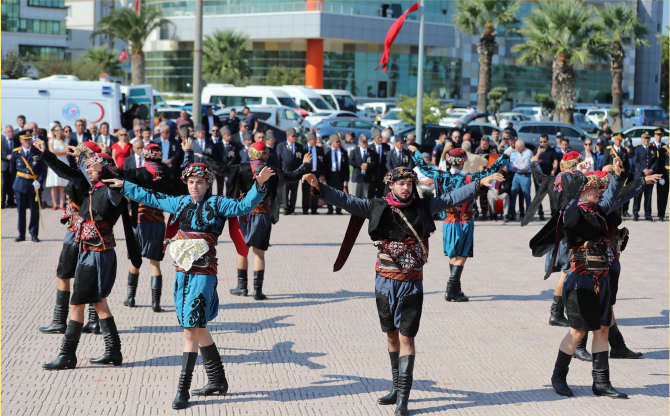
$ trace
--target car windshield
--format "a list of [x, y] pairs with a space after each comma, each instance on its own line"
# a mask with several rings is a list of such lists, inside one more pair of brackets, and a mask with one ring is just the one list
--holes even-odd
[[347, 95], [335, 95], [335, 97], [339, 106], [341, 110], [356, 112], [356, 103], [351, 96]]
[[387, 120], [398, 120], [398, 111], [388, 111], [382, 118], [382, 119]]
[[310, 101], [315, 105], [317, 109], [324, 110], [332, 110], [332, 108], [321, 98], [310, 98]]
[[650, 109], [643, 112], [645, 112], [645, 116], [654, 118], [658, 118], [660, 119], [665, 118], [662, 110], [660, 109]]
[[278, 101], [279, 99], [280, 104], [291, 108], [297, 108], [299, 107], [293, 99], [289, 97], [277, 97]]

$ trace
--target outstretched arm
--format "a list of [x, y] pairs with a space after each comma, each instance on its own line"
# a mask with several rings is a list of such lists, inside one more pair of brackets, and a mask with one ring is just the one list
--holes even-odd
[[284, 180], [291, 181], [295, 181], [299, 180], [306, 174], [310, 171], [311, 165], [307, 163], [304, 163], [294, 171], [289, 172], [285, 171], [279, 171]]
[[431, 213], [441, 212], [453, 207], [459, 206], [472, 200], [481, 195], [486, 195], [488, 187], [491, 187], [494, 181], [504, 181], [504, 176], [500, 173], [495, 173], [491, 175], [474, 181], [467, 185], [458, 188], [452, 191], [444, 193], [438, 198], [430, 199], [430, 205]]
[[440, 181], [444, 173], [436, 169], [434, 169], [427, 165], [423, 159], [423, 157], [420, 152], [417, 150], [412, 153], [412, 158], [416, 167], [418, 167], [422, 174], [431, 179], [435, 181]]
[[169, 196], [165, 194], [151, 190], [146, 189], [130, 182], [118, 180], [103, 180], [111, 188], [121, 187], [121, 194], [129, 199], [173, 214], [176, 213], [179, 201], [183, 198], [183, 196], [175, 197]]
[[243, 216], [251, 212], [263, 199], [266, 195], [268, 187], [267, 184], [263, 184], [262, 188], [256, 183], [247, 193], [245, 197], [241, 200], [224, 197], [217, 197], [217, 209], [218, 215], [226, 217]]
[[366, 199], [358, 198], [335, 189], [325, 184], [319, 182], [315, 175], [311, 174], [305, 174], [302, 179], [303, 182], [308, 182], [312, 188], [312, 194], [323, 200], [327, 203], [343, 209], [355, 216], [362, 218], [369, 218], [371, 210], [370, 200]]
[[468, 173], [473, 181], [479, 179], [489, 176], [494, 173], [499, 172], [509, 164], [509, 156], [505, 154], [501, 155], [491, 166], [485, 169], [478, 172]]

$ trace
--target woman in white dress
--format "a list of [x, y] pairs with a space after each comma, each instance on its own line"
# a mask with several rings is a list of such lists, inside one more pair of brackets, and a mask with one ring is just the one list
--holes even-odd
[[[53, 205], [52, 209], [55, 210], [59, 208], [65, 210], [65, 205], [64, 188], [68, 183], [68, 181], [59, 177], [49, 168], [45, 186], [51, 188], [51, 196]], [[48, 144], [50, 152], [54, 153], [59, 159], [65, 163], [69, 163], [67, 157], [67, 144], [61, 127], [57, 125], [51, 129], [51, 139], [49, 139]], [[59, 201], [59, 206], [57, 206], [57, 201]]]

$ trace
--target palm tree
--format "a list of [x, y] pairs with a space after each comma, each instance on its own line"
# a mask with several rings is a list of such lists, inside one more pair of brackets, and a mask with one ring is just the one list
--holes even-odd
[[90, 47], [82, 57], [83, 60], [88, 63], [100, 64], [106, 73], [111, 76], [118, 76], [123, 74], [123, 71], [118, 60], [119, 52], [115, 50], [111, 50], [106, 46], [102, 46], [98, 47]]
[[169, 20], [163, 19], [163, 11], [142, 2], [139, 10], [139, 14], [129, 8], [122, 8], [114, 10], [107, 16], [100, 19], [97, 29], [90, 36], [91, 39], [99, 35], [106, 34], [119, 39], [127, 43], [132, 50], [131, 59], [131, 64], [132, 82], [136, 85], [145, 83], [145, 57], [143, 51], [143, 47], [146, 40], [152, 31], [166, 24], [173, 24]]
[[572, 123], [576, 96], [576, 75], [574, 69], [583, 67], [597, 59], [604, 59], [606, 55], [606, 48], [597, 23], [592, 17], [594, 13], [591, 7], [578, 0], [566, 1], [557, 1], [541, 0], [533, 10], [532, 14], [525, 18], [519, 33], [525, 37], [525, 43], [515, 45], [511, 51], [521, 53], [517, 60], [522, 65], [539, 65], [551, 61], [552, 65], [552, 85], [551, 94], [561, 121]]
[[605, 42], [610, 45], [608, 52], [611, 64], [610, 66], [612, 77], [612, 108], [619, 110], [619, 113], [614, 119], [612, 128], [615, 130], [622, 128], [622, 88], [623, 66], [624, 59], [626, 55], [622, 44], [630, 39], [634, 46], [650, 46], [649, 41], [641, 37], [648, 33], [648, 29], [638, 19], [636, 10], [623, 3], [616, 4], [605, 4], [604, 7], [598, 10], [598, 22], [605, 38]]
[[203, 76], [206, 80], [211, 82], [234, 83], [239, 83], [252, 75], [252, 72], [246, 50], [246, 44], [248, 37], [242, 33], [236, 33], [231, 30], [222, 31], [218, 30], [214, 34], [206, 36], [203, 46]]
[[512, 25], [519, 22], [516, 17], [520, 4], [516, 1], [476, 0], [459, 0], [454, 23], [462, 32], [474, 35], [481, 32], [477, 47], [479, 58], [479, 71], [477, 112], [483, 112], [487, 111], [487, 95], [491, 88], [491, 74], [492, 58], [498, 51], [498, 45], [496, 41], [496, 28], [502, 24]]

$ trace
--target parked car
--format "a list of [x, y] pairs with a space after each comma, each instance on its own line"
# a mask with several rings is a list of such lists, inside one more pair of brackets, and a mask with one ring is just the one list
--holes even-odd
[[590, 119], [586, 118], [584, 114], [576, 112], [573, 115], [574, 125], [591, 134], [595, 134], [600, 131], [600, 127], [592, 122]]
[[369, 102], [364, 104], [373, 108], [377, 113], [377, 117], [375, 118], [375, 122], [380, 123], [383, 116], [389, 111], [397, 106], [396, 102]]
[[[155, 109], [158, 113], [161, 113], [166, 114], [167, 118], [173, 121], [180, 117], [181, 110], [180, 108], [170, 107], [164, 107]], [[187, 114], [191, 115], [191, 112], [187, 110]]]
[[586, 112], [585, 117], [598, 126], [601, 126], [603, 122], [607, 122], [610, 127], [613, 121], [613, 117], [609, 113], [609, 109], [597, 108], [591, 108]]
[[623, 106], [623, 115], [622, 119], [624, 128], [635, 126], [643, 126], [645, 125], [662, 127], [668, 129], [668, 115], [661, 107], [643, 106]]
[[[249, 108], [251, 112], [255, 114], [258, 119], [267, 123], [281, 128], [285, 130], [291, 127], [296, 128], [300, 126], [300, 119], [303, 119], [295, 110], [290, 107], [284, 106], [260, 106], [250, 105]], [[215, 115], [222, 117], [228, 117], [231, 109], [235, 109], [238, 115], [243, 115], [242, 111], [245, 106], [233, 106], [224, 108], [215, 112]]]
[[[529, 121], [534, 120], [529, 116], [521, 113], [509, 112], [501, 112], [499, 115], [499, 123], [500, 129], [505, 129], [510, 121], [514, 123], [514, 124], [525, 121]], [[489, 115], [488, 118], [490, 124], [496, 124], [495, 115]]]
[[315, 91], [334, 109], [340, 111], [347, 111], [356, 113], [358, 109], [357, 108], [356, 101], [349, 91], [345, 90], [331, 89], [316, 89]]
[[[450, 135], [454, 127], [430, 124], [422, 126], [422, 137], [417, 139], [417, 146], [420, 150], [422, 152], [432, 153], [432, 151], [438, 141], [440, 135], [443, 133]], [[416, 134], [415, 126], [411, 126], [394, 132], [397, 134], [401, 134], [405, 137], [410, 134]]]
[[353, 131], [357, 138], [360, 134], [364, 134], [369, 139], [371, 139], [371, 130], [375, 127], [383, 131], [383, 127], [374, 124], [356, 117], [351, 117], [347, 118], [333, 118], [324, 120], [312, 128], [313, 132], [318, 133], [325, 138], [338, 131], [345, 135], [349, 131]]
[[519, 139], [523, 140], [527, 148], [532, 150], [536, 149], [539, 144], [539, 136], [542, 134], [547, 134], [550, 146], [556, 146], [556, 141], [555, 139], [556, 133], [560, 131], [563, 135], [569, 139], [571, 150], [580, 152], [583, 151], [583, 141], [578, 137], [582, 136], [593, 139], [593, 137], [579, 127], [567, 123], [557, 122], [542, 122], [530, 121], [520, 123], [515, 126]]
[[[458, 119], [449, 118], [440, 120], [440, 125], [451, 127], [457, 127], [461, 128], [468, 125], [471, 122], [478, 118], [483, 117], [489, 117], [487, 112], [478, 113], [468, 113], [461, 115]], [[443, 120], [445, 121], [443, 124]]]
[[209, 84], [202, 90], [202, 100], [215, 103], [223, 107], [251, 105], [260, 105], [267, 106], [282, 105], [291, 108], [296, 108], [298, 105], [287, 92], [278, 87], [264, 86], [256, 86], [236, 87], [230, 84]]
[[[645, 126], [632, 126], [634, 127], [625, 128], [617, 131], [613, 134], [615, 135], [620, 133], [629, 138], [631, 138], [633, 146], [641, 145], [641, 136], [644, 132], [648, 132], [652, 137], [651, 141], [654, 142], [654, 133], [659, 127]], [[666, 130], [661, 142], [668, 143], [668, 132]]]
[[411, 126], [411, 124], [401, 121], [398, 117], [401, 109], [396, 107], [387, 112], [382, 118], [379, 124], [385, 128], [389, 127], [393, 129], [394, 132], [401, 129]]
[[309, 125], [315, 126], [323, 121], [327, 119], [338, 118], [359, 118], [357, 114], [347, 111], [335, 111], [330, 114], [314, 114], [309, 116], [304, 119], [311, 124]]
[[375, 110], [371, 106], [365, 105], [357, 105], [358, 113], [359, 114], [364, 114], [359, 116], [367, 121], [374, 122], [376, 118], [377, 114]]
[[542, 107], [538, 106], [519, 106], [511, 110], [511, 112], [523, 114], [533, 118], [536, 121], [541, 121], [549, 119], [543, 112]]

